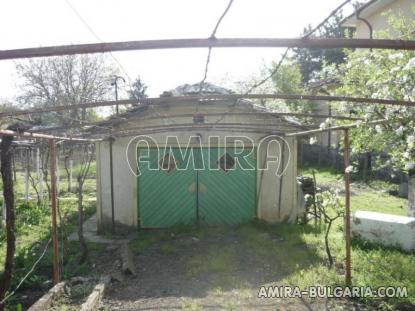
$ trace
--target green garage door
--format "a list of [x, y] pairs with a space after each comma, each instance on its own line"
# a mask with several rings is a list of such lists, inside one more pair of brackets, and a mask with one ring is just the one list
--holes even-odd
[[139, 149], [138, 155], [149, 159], [150, 163], [139, 161], [139, 166], [141, 174], [138, 178], [139, 214], [141, 226], [147, 228], [154, 228], [167, 227], [180, 224], [193, 224], [196, 220], [196, 211], [195, 206], [196, 202], [195, 177], [193, 168], [186, 170], [179, 170], [178, 168], [185, 168], [185, 161], [175, 161], [172, 159], [180, 159], [180, 149], [174, 149], [170, 150], [171, 154], [160, 151], [160, 155], [157, 149], [150, 149], [148, 156], [146, 150]]
[[169, 152], [163, 152], [163, 150], [151, 149], [148, 155], [146, 150], [139, 150], [138, 155], [150, 158], [150, 165], [139, 160], [139, 166], [141, 174], [138, 178], [138, 191], [139, 197], [138, 201], [140, 222], [142, 227], [150, 227], [155, 228], [167, 227], [179, 224], [223, 224], [232, 225], [241, 223], [254, 219], [256, 212], [256, 170], [255, 149], [243, 150], [236, 148], [212, 148], [194, 149], [196, 170], [191, 159], [189, 167], [185, 171], [184, 169], [188, 163], [190, 153], [182, 160], [180, 150], [172, 148]]
[[205, 167], [217, 168], [214, 170], [206, 170], [199, 171], [198, 178], [199, 187], [198, 200], [199, 222], [207, 224], [225, 224], [232, 225], [247, 222], [255, 217], [256, 195], [256, 164], [254, 150], [246, 150], [241, 154], [241, 149], [237, 148], [220, 148], [210, 149], [204, 149], [202, 150]]

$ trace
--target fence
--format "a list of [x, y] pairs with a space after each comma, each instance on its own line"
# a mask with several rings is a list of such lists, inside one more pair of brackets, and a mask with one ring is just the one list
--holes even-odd
[[[357, 172], [360, 177], [364, 179], [371, 178], [397, 183], [407, 183], [407, 174], [402, 171], [394, 169], [389, 165], [387, 165], [387, 162], [390, 158], [387, 153], [377, 154], [379, 153], [370, 152], [351, 156], [351, 161], [356, 167]], [[342, 151], [338, 148], [330, 148], [322, 145], [301, 143], [298, 148], [298, 163], [299, 167], [304, 167], [311, 166], [321, 168], [330, 168], [341, 171], [344, 171], [344, 160]]]

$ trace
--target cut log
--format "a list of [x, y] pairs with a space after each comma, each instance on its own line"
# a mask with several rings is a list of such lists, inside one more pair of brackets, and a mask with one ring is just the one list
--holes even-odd
[[27, 310], [30, 311], [42, 311], [46, 310], [51, 307], [53, 301], [60, 297], [63, 293], [64, 292], [65, 282], [60, 282], [53, 287], [44, 295], [34, 304]]
[[135, 264], [134, 266], [133, 254], [130, 249], [128, 245], [128, 243], [123, 243], [121, 246], [121, 252], [122, 266], [122, 270], [125, 274], [129, 274], [136, 275]]
[[105, 289], [107, 285], [108, 285], [110, 281], [110, 277], [106, 276], [101, 278], [100, 283], [96, 285], [91, 293], [85, 303], [83, 303], [81, 307], [81, 311], [91, 311], [96, 310], [104, 294]]

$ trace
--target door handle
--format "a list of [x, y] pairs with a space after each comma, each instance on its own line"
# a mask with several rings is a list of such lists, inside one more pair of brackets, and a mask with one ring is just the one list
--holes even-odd
[[200, 191], [201, 193], [205, 193], [206, 191], [206, 186], [202, 183], [200, 183]]
[[194, 182], [189, 186], [188, 190], [190, 193], [194, 193], [195, 191], [195, 183]]

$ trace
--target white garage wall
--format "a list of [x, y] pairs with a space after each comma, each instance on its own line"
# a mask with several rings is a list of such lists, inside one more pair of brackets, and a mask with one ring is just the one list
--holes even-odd
[[[282, 177], [277, 177], [275, 173], [276, 169], [275, 164], [271, 164], [268, 171], [257, 171], [257, 215], [259, 219], [271, 222], [293, 221], [297, 214], [297, 185], [296, 181], [297, 169], [297, 144], [295, 138], [288, 138], [288, 142], [291, 150], [288, 167]], [[137, 228], [138, 218], [137, 177], [132, 174], [126, 159], [126, 149], [131, 137], [117, 138], [113, 144], [114, 182], [114, 210], [116, 227]], [[110, 168], [109, 159], [109, 141], [97, 142], [97, 181], [98, 223], [99, 229], [106, 230], [111, 228]], [[201, 134], [201, 143], [203, 147], [208, 146], [208, 136], [219, 136], [222, 147], [226, 135], [238, 135], [252, 137], [255, 148], [262, 138], [268, 134], [264, 133], [251, 133], [196, 130], [191, 132], [170, 132], [151, 135], [159, 144], [164, 145], [166, 135], [177, 136], [181, 145], [186, 146], [191, 136]], [[239, 123], [240, 124], [282, 122], [270, 116], [227, 115], [219, 121], [225, 123]], [[155, 108], [146, 113], [153, 115], [165, 116], [169, 114], [190, 113], [194, 112], [194, 106], [189, 107], [177, 106], [176, 107], [160, 108], [158, 112]], [[129, 120], [128, 126], [147, 126], [165, 124], [169, 124], [171, 120], [161, 117], [157, 119], [145, 120], [145, 118]], [[213, 112], [222, 112], [230, 107], [202, 107], [198, 108], [200, 113]], [[265, 148], [260, 148], [257, 152], [257, 161], [262, 165], [265, 155]], [[135, 163], [136, 152], [132, 146], [129, 150], [128, 156], [130, 163]], [[218, 116], [212, 117], [208, 116], [205, 120], [206, 123], [214, 123]], [[176, 119], [177, 124], [189, 123], [189, 118]], [[276, 154], [278, 147], [273, 143], [269, 153]], [[285, 148], [285, 164], [288, 160], [288, 148]], [[279, 196], [281, 180], [282, 181], [281, 200]], [[247, 110], [247, 107], [238, 109], [243, 112]]]

